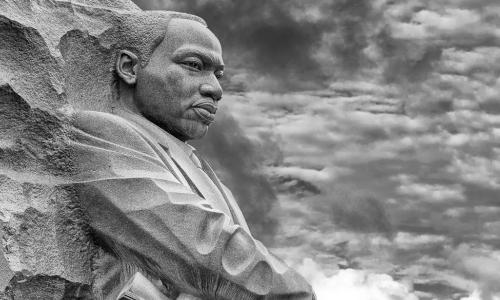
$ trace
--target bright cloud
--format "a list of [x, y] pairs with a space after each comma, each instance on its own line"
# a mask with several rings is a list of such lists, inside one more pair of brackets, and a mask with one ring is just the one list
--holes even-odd
[[460, 299], [461, 300], [500, 300], [500, 296], [492, 296], [488, 295], [486, 299], [482, 296], [482, 292], [478, 290], [475, 290], [469, 297], [465, 297]]
[[465, 201], [464, 187], [460, 185], [456, 184], [447, 186], [443, 185], [431, 184], [427, 184], [415, 182], [410, 177], [406, 176], [399, 176], [401, 181], [401, 185], [397, 188], [397, 192], [402, 195], [414, 197], [418, 200], [422, 201], [437, 202], [460, 201]]
[[296, 268], [304, 277], [310, 281], [315, 291], [318, 300], [349, 299], [352, 300], [390, 300], [394, 299], [409, 300], [417, 300], [418, 298], [407, 286], [394, 280], [391, 276], [384, 274], [375, 274], [364, 271], [351, 269], [341, 270], [330, 276], [325, 275], [320, 267], [311, 259], [304, 259], [302, 264]]

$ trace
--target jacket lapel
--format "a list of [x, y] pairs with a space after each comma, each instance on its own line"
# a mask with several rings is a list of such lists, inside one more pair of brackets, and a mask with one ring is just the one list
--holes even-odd
[[231, 216], [232, 216], [229, 206], [224, 200], [224, 196], [207, 174], [200, 168], [194, 164], [188, 153], [177, 144], [176, 141], [171, 141], [171, 143], [167, 146], [173, 159], [186, 175], [186, 176], [193, 184], [201, 194], [201, 196], [211, 202], [218, 209]]
[[232, 194], [228, 191], [227, 193], [225, 189], [224, 190], [224, 186], [215, 173], [208, 162], [204, 158], [200, 157], [199, 158], [206, 173], [216, 185], [223, 196], [231, 212], [231, 214], [235, 223], [243, 227], [250, 233], [250, 230], [242, 213]]
[[194, 192], [198, 193], [204, 198], [213, 204], [214, 208], [218, 209], [230, 216], [232, 216], [231, 210], [222, 192], [202, 169], [195, 165], [189, 155], [192, 151], [189, 145], [182, 142], [142, 117], [130, 112], [121, 112], [120, 115], [133, 122], [139, 126], [135, 127], [145, 136], [148, 141], [156, 142], [156, 149], [160, 148], [162, 158], [169, 168], [180, 180], [184, 185], [191, 188], [195, 187]]

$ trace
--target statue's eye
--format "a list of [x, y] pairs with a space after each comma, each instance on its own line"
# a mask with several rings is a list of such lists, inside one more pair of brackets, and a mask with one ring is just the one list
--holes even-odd
[[203, 69], [203, 65], [201, 61], [196, 59], [192, 59], [188, 60], [185, 60], [182, 64], [192, 69], [194, 69], [200, 71]]

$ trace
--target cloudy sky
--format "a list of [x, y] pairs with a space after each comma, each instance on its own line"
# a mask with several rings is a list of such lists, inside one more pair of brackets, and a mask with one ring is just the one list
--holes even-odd
[[238, 196], [256, 235], [313, 283], [320, 299], [436, 299], [500, 300], [500, 100], [500, 3], [496, 0], [320, 0], [316, 1], [230, 0], [136, 1], [142, 9], [167, 9], [193, 13], [202, 16], [222, 42], [227, 66], [223, 112], [205, 140], [197, 145], [209, 157]]

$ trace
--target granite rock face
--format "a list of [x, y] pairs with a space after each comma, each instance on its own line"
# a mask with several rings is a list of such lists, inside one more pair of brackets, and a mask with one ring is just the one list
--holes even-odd
[[[222, 93], [218, 78], [222, 71], [222, 54], [220, 42], [199, 17], [175, 12], [143, 12], [126, 0], [0, 0], [0, 175], [0, 232], [2, 240], [0, 299], [116, 299], [138, 272], [151, 284], [140, 291], [156, 287], [159, 293], [171, 298], [187, 295], [208, 299], [314, 299], [314, 293], [307, 282], [254, 239], [233, 195], [219, 180], [207, 162], [196, 157], [195, 151], [183, 141], [201, 137], [212, 120]], [[200, 57], [209, 62], [205, 69]]]
[[0, 230], [1, 242], [0, 263], [0, 299], [91, 299], [92, 257], [97, 250], [88, 231], [85, 212], [80, 208], [72, 187], [57, 185], [57, 174], [71, 173], [71, 154], [66, 152], [64, 145], [71, 131], [62, 111], [74, 108], [107, 111], [111, 105], [110, 74], [113, 59], [110, 54], [113, 36], [109, 32], [115, 15], [140, 10], [132, 2], [124, 0], [0, 0]]

